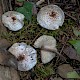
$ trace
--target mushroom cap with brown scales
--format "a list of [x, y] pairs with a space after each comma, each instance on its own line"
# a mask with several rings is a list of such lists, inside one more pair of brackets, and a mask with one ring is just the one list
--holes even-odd
[[51, 5], [53, 4], [49, 5], [48, 5], [41, 8], [37, 15], [37, 20], [39, 24], [40, 25], [45, 28], [51, 30], [55, 30], [59, 28], [60, 25], [61, 27], [64, 21], [64, 13], [62, 9], [56, 5]]
[[23, 43], [15, 43], [9, 48], [9, 52], [15, 56], [18, 62], [18, 70], [23, 71], [27, 71], [31, 69], [36, 65], [37, 61], [37, 54], [35, 53], [37, 53], [35, 49], [34, 48], [30, 46], [25, 43], [21, 42]]
[[3, 23], [5, 27], [7, 27], [9, 30], [16, 31], [20, 30], [23, 26], [24, 24], [23, 19], [24, 21], [24, 15], [18, 12], [14, 11], [9, 11], [5, 13], [2, 15], [2, 23]]

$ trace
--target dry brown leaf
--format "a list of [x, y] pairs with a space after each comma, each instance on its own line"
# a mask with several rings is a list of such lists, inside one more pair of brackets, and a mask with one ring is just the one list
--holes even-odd
[[68, 64], [63, 64], [59, 66], [58, 69], [58, 73], [61, 77], [66, 78], [67, 78], [67, 73], [70, 72], [74, 71], [72, 67]]
[[17, 61], [14, 56], [10, 54], [7, 50], [7, 49], [10, 45], [10, 43], [5, 39], [0, 39], [0, 64], [3, 65], [9, 66], [13, 67], [17, 69]]
[[3, 9], [2, 11], [3, 8], [1, 2], [1, 0], [0, 1], [0, 35], [2, 32], [6, 32], [7, 31], [5, 27], [3, 25], [1, 19], [2, 13], [3, 15]]
[[10, 45], [10, 43], [5, 39], [0, 39], [0, 48], [4, 48], [7, 49]]
[[80, 56], [76, 53], [75, 49], [70, 46], [68, 47], [66, 47], [63, 51], [70, 59], [74, 59], [80, 61]]
[[16, 70], [12, 68], [1, 66], [0, 67], [0, 80], [20, 80], [20, 78]]

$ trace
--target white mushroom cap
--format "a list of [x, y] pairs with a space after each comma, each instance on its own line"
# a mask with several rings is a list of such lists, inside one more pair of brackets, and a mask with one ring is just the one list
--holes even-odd
[[[56, 42], [55, 38], [51, 36], [44, 35], [40, 37], [35, 41], [34, 46], [35, 48], [44, 48], [44, 49], [42, 49], [41, 52], [41, 59], [44, 64], [49, 62], [55, 57], [55, 53], [48, 51], [47, 50], [47, 49], [48, 49], [52, 51], [52, 50], [57, 51], [56, 46]], [[46, 50], [44, 50], [45, 48], [46, 49]]]
[[24, 19], [24, 15], [18, 12], [13, 11], [9, 11], [5, 13], [2, 15], [2, 22], [4, 25], [6, 27], [10, 30], [14, 31], [18, 31], [19, 30], [23, 27], [24, 23], [23, 21]]
[[17, 58], [18, 62], [18, 70], [23, 71], [27, 71], [31, 69], [36, 65], [37, 61], [37, 57], [36, 50], [32, 47], [28, 45], [27, 44], [22, 42], [23, 43], [15, 43], [9, 48], [9, 52], [12, 54]]
[[48, 5], [46, 6], [41, 8], [37, 15], [37, 20], [40, 25], [45, 28], [50, 30], [54, 30], [59, 28], [60, 25], [61, 27], [64, 21], [64, 13], [61, 8], [56, 5]]

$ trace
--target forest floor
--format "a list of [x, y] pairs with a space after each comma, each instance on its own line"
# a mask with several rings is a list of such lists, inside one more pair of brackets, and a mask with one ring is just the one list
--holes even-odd
[[[74, 46], [76, 45], [72, 46], [69, 42], [69, 41], [78, 40], [79, 42], [80, 38], [80, 4], [79, 0], [44, 0], [46, 1], [41, 4], [38, 8], [37, 6], [37, 11], [38, 12], [40, 8], [46, 5], [51, 4], [55, 4], [62, 8], [63, 12], [64, 10], [65, 15], [65, 19], [64, 23], [59, 29], [55, 30], [48, 30], [41, 27], [38, 23], [36, 17], [37, 13], [34, 15], [32, 17], [32, 21], [30, 22], [26, 20], [24, 20], [25, 24], [23, 28], [20, 30], [16, 32], [11, 31], [7, 29], [6, 31], [2, 30], [4, 31], [0, 34], [0, 38], [3, 38], [10, 42], [11, 46], [13, 43], [20, 42], [24, 42], [32, 46], [33, 46], [34, 43], [37, 38], [43, 35], [47, 35], [52, 36], [57, 40], [57, 48], [59, 53], [63, 55], [64, 58], [62, 58], [58, 55], [56, 55], [56, 57], [50, 62], [46, 64], [44, 64], [41, 62], [40, 55], [40, 50], [37, 50], [38, 61], [36, 66], [32, 69], [29, 71], [24, 72], [22, 71], [18, 71], [20, 76], [20, 80], [79, 80], [80, 79], [68, 79], [66, 78], [64, 79], [64, 77], [60, 75], [62, 73], [58, 73], [58, 68], [60, 65], [67, 64], [71, 66], [79, 75], [80, 73], [80, 59], [77, 58], [80, 58], [80, 54], [77, 54], [77, 52]], [[20, 6], [20, 3], [17, 2], [17, 3], [12, 2], [12, 8], [15, 9], [15, 6]], [[34, 3], [38, 1], [39, 0], [27, 0]], [[54, 79], [54, 77], [59, 77], [62, 79]], [[79, 45], [80, 45], [79, 43], [78, 47], [80, 47]], [[65, 71], [68, 69], [64, 70]], [[64, 59], [65, 57], [65, 61]]]

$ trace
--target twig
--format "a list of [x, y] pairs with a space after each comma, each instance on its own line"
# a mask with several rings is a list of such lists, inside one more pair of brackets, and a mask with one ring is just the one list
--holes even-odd
[[66, 61], [64, 56], [61, 54], [60, 55], [61, 51], [59, 54], [59, 52], [55, 50], [49, 49], [42, 47], [41, 50], [43, 50], [55, 53], [65, 60]]
[[61, 54], [64, 48], [65, 44], [64, 44], [60, 52], [60, 54]]
[[50, 0], [47, 0], [49, 6], [50, 3]]
[[76, 2], [78, 6], [79, 7], [80, 7], [79, 0], [76, 0]]
[[9, 0], [9, 7], [12, 12], [12, 9], [11, 0]]
[[75, 21], [76, 21], [78, 20], [74, 17], [65, 12], [64, 11], [65, 15], [66, 15]]
[[4, 14], [6, 11], [10, 11], [9, 10], [8, 0], [1, 0], [2, 8]]
[[1, 0], [2, 4], [2, 9], [3, 7], [2, 11], [3, 9], [3, 14], [5, 12], [4, 3], [3, 1], [5, 0]]
[[40, 0], [35, 4], [38, 6], [44, 2], [46, 1], [44, 0]]
[[76, 11], [76, 15], [77, 21], [77, 26], [79, 26], [80, 24], [80, 14], [79, 16], [80, 10], [80, 5], [79, 0], [76, 0], [76, 3], [78, 7]]
[[32, 41], [31, 44], [33, 44], [40, 34], [43, 30], [42, 28], [41, 30], [37, 35]]

